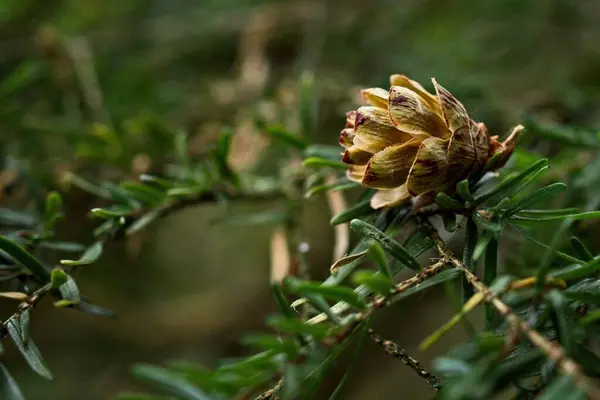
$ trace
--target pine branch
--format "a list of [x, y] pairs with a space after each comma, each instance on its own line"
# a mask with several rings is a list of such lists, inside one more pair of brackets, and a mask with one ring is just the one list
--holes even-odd
[[383, 338], [372, 329], [368, 329], [368, 333], [371, 340], [385, 349], [385, 352], [393, 357], [398, 359], [413, 370], [420, 376], [423, 378], [432, 386], [433, 390], [438, 391], [441, 382], [439, 378], [423, 368], [420, 364], [419, 361], [408, 355], [405, 350], [396, 343], [390, 340]]
[[[379, 309], [389, 305], [388, 299], [393, 295], [401, 293], [418, 284], [430, 277], [435, 275], [440, 272], [447, 264], [446, 260], [440, 260], [435, 263], [423, 269], [417, 274], [397, 284], [390, 292], [387, 296], [378, 296], [373, 299], [367, 309], [355, 316], [354, 321], [348, 325], [342, 333], [324, 340], [325, 345], [330, 347], [340, 343], [359, 327], [362, 323], [368, 319], [376, 309]], [[276, 384], [276, 386], [258, 395], [254, 400], [264, 400], [273, 398], [272, 396], [277, 392], [282, 384], [283, 378]], [[314, 317], [306, 322], [314, 324], [324, 321], [321, 319]], [[419, 363], [413, 359], [417, 364]]]
[[470, 270], [465, 266], [461, 260], [456, 257], [440, 237], [437, 231], [433, 231], [432, 236], [438, 250], [444, 260], [453, 265], [464, 273], [467, 280], [476, 290], [484, 295], [484, 301], [492, 305], [501, 316], [505, 318], [514, 329], [525, 334], [532, 344], [544, 352], [548, 358], [554, 362], [564, 374], [570, 376], [576, 384], [588, 394], [593, 399], [600, 399], [600, 388], [583, 373], [582, 369], [574, 360], [567, 356], [566, 352], [559, 344], [550, 341], [537, 331], [532, 328], [527, 322], [521, 320], [515, 312], [507, 305], [493, 292]]

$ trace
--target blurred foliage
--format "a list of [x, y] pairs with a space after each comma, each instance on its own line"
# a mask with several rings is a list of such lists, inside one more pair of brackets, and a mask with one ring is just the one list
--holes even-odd
[[[484, 121], [492, 134], [502, 135], [519, 122], [527, 128], [509, 166], [497, 176], [469, 183], [473, 198], [439, 197], [431, 221], [455, 252], [470, 254], [474, 270], [488, 287], [522, 319], [552, 341], [556, 339], [585, 375], [597, 376], [597, 271], [599, 183], [598, 88], [597, 76], [600, 9], [596, 2], [556, 0], [537, 2], [494, 0], [466, 5], [458, 1], [334, 1], [117, 1], [5, 0], [0, 5], [0, 235], [0, 284], [4, 303], [3, 345], [10, 339], [34, 371], [47, 378], [53, 377], [41, 339], [80, 317], [64, 316], [73, 309], [110, 318], [115, 313], [85, 294], [88, 290], [110, 304], [120, 318], [131, 321], [130, 338], [103, 352], [116, 359], [121, 347], [152, 346], [168, 331], [151, 334], [136, 326], [170, 279], [176, 275], [182, 291], [211, 276], [150, 268], [148, 247], [139, 238], [159, 219], [192, 206], [207, 207], [210, 216], [200, 230], [219, 233], [224, 249], [247, 249], [272, 233], [273, 265], [293, 265], [292, 270], [271, 268], [274, 292], [279, 314], [266, 320], [272, 330], [247, 336], [243, 342], [261, 353], [204, 367], [190, 360], [216, 356], [183, 351], [187, 360], [160, 367], [143, 363], [133, 367], [133, 376], [165, 395], [190, 399], [249, 397], [276, 384], [282, 371], [281, 396], [360, 398], [363, 393], [352, 383], [361, 371], [336, 372], [337, 356], [358, 360], [376, 315], [353, 324], [398, 282], [415, 274], [404, 266], [425, 267], [434, 244], [427, 234], [432, 227], [401, 209], [375, 213], [367, 204], [371, 194], [341, 176], [337, 140], [344, 112], [356, 106], [359, 86], [385, 86], [388, 74], [401, 72], [423, 82], [434, 75], [464, 103], [474, 119]], [[464, 308], [447, 328], [463, 321], [469, 339], [432, 363], [446, 398], [484, 398], [507, 389], [516, 398], [579, 396], [580, 382], [559, 374], [557, 365], [516, 333], [486, 303], [485, 322], [471, 329]], [[338, 260], [330, 277], [311, 255], [320, 244], [309, 232], [325, 228], [317, 222], [331, 216], [310, 208], [325, 195], [333, 212], [336, 246], [349, 240], [348, 224], [357, 233], [379, 241], [361, 240], [349, 258]], [[47, 386], [23, 373], [12, 379], [13, 359], [8, 348], [0, 369], [2, 398], [47, 398]], [[434, 287], [444, 287], [453, 300], [458, 286], [447, 284], [465, 275], [450, 267], [389, 299], [392, 303]], [[73, 377], [55, 398], [80, 398], [89, 387]], [[171, 233], [164, 224], [148, 235], [160, 244]], [[230, 305], [225, 298], [259, 296], [224, 288], [223, 310]], [[101, 262], [135, 265], [135, 270], [113, 269], [109, 277]], [[228, 239], [245, 226], [250, 230], [241, 244]], [[244, 265], [262, 280], [268, 282], [266, 268]], [[99, 398], [114, 395], [124, 385], [120, 382], [103, 390]], [[301, 321], [325, 315], [330, 322], [309, 325]], [[249, 314], [257, 330], [266, 310]], [[143, 360], [162, 363], [164, 356], [146, 352]], [[35, 309], [45, 299], [61, 310]], [[228, 355], [252, 354], [243, 349], [220, 349]], [[226, 279], [250, 279], [237, 268]], [[463, 244], [466, 224], [476, 236]], [[322, 382], [333, 377], [342, 380], [338, 388]], [[546, 276], [564, 282], [547, 289]], [[186, 256], [176, 249], [167, 264]], [[438, 327], [444, 317], [433, 313], [430, 317]], [[524, 289], [511, 287], [534, 277]], [[127, 307], [135, 296], [141, 308]], [[477, 305], [468, 289], [462, 296]], [[55, 349], [55, 359], [68, 349]], [[105, 379], [94, 374], [95, 386]], [[233, 327], [235, 340], [244, 336]], [[64, 333], [67, 342], [78, 334]], [[202, 239], [209, 246], [209, 232]]]

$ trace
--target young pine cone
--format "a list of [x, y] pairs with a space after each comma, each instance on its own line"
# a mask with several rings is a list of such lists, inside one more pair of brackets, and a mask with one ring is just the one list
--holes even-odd
[[349, 165], [347, 176], [367, 187], [379, 189], [370, 202], [373, 208], [390, 207], [398, 205], [414, 196], [432, 194], [442, 191], [452, 191], [459, 181], [484, 171], [491, 156], [501, 152], [493, 168], [499, 168], [504, 165], [514, 148], [515, 142], [522, 127], [517, 127], [508, 139], [501, 143], [497, 140], [497, 136], [489, 137], [485, 125], [472, 120], [463, 105], [448, 91], [432, 79], [436, 92], [435, 96], [426, 91], [420, 84], [402, 75], [392, 75], [390, 79], [391, 87], [389, 91], [379, 88], [363, 89], [362, 96], [369, 105], [347, 113], [346, 127], [341, 131], [340, 142], [345, 148], [341, 161]]

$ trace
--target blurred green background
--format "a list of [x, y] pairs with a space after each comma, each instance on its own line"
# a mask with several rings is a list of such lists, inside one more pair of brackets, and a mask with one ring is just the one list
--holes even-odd
[[[432, 76], [462, 100], [474, 119], [485, 122], [492, 134], [504, 135], [525, 116], [584, 127], [597, 126], [600, 74], [600, 3], [591, 1], [445, 0], [341, 0], [335, 1], [191, 0], [0, 0], [0, 150], [4, 170], [17, 163], [26, 167], [33, 180], [56, 187], [64, 170], [74, 170], [93, 181], [122, 179], [166, 168], [173, 158], [166, 150], [178, 129], [189, 133], [192, 155], [199, 157], [223, 126], [235, 131], [232, 164], [239, 170], [255, 169], [267, 174], [280, 167], [276, 151], [251, 123], [256, 112], [294, 125], [295, 92], [301, 71], [313, 71], [319, 96], [318, 125], [314, 135], [321, 143], [336, 144], [344, 113], [357, 104], [358, 87], [387, 86], [388, 75], [401, 72], [427, 85]], [[82, 269], [77, 278], [81, 290], [96, 303], [117, 311], [117, 320], [102, 319], [68, 310], [57, 310], [45, 303], [34, 313], [32, 334], [57, 378], [47, 383], [30, 371], [16, 350], [9, 345], [3, 357], [29, 399], [106, 399], [123, 390], [136, 388], [127, 370], [134, 361], [162, 362], [171, 359], [193, 359], [211, 367], [221, 357], [245, 354], [237, 342], [244, 332], [262, 330], [264, 317], [274, 310], [269, 289], [269, 242], [272, 228], [213, 225], [214, 218], [225, 214], [277, 208], [274, 202], [255, 204], [237, 203], [228, 208], [209, 205], [188, 209], [166, 218], [135, 237], [110, 247], [100, 262]], [[376, 323], [381, 334], [394, 339], [427, 366], [430, 360], [462, 336], [459, 328], [423, 355], [416, 350], [420, 341], [454, 313], [442, 290], [409, 300], [381, 314]], [[349, 399], [391, 398], [429, 398], [429, 387], [401, 364], [370, 343], [347, 393]], [[303, 215], [311, 248], [310, 259], [315, 279], [325, 277], [330, 266], [333, 240], [325, 198], [310, 200]], [[95, 222], [85, 216], [98, 200], [72, 188], [67, 193], [68, 218], [61, 225], [61, 238], [89, 243]], [[26, 209], [32, 193], [16, 190], [0, 198], [0, 206]], [[524, 142], [535, 153], [560, 155], [560, 150], [526, 136]], [[4, 319], [14, 311], [14, 302], [0, 301]]]

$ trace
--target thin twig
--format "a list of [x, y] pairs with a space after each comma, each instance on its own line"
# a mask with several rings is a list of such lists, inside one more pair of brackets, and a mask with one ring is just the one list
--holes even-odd
[[425, 369], [420, 365], [419, 361], [408, 355], [405, 350], [396, 343], [390, 340], [383, 338], [372, 329], [368, 329], [368, 334], [372, 341], [384, 348], [386, 353], [398, 359], [413, 370], [430, 384], [435, 391], [439, 391], [440, 379]]
[[484, 300], [493, 306], [501, 316], [517, 329], [525, 334], [533, 345], [543, 351], [550, 360], [554, 361], [557, 366], [568, 376], [593, 399], [600, 399], [600, 388], [586, 376], [584, 374], [581, 368], [574, 360], [567, 356], [565, 351], [559, 344], [552, 342], [535, 330], [526, 322], [521, 320], [508, 305], [507, 305], [493, 292], [471, 271], [455, 256], [436, 232], [432, 232], [432, 236], [436, 244], [438, 250], [445, 260], [450, 263], [463, 272], [471, 285], [479, 292], [484, 293]]
[[19, 304], [16, 311], [7, 320], [2, 323], [2, 329], [0, 332], [0, 340], [4, 339], [8, 335], [8, 331], [6, 327], [10, 319], [16, 318], [22, 313], [27, 310], [34, 308], [39, 302], [51, 289], [50, 282], [37, 290], [30, 295], [23, 301]]
[[256, 397], [255, 396], [254, 400], [263, 400], [274, 399], [277, 393], [281, 388], [283, 385], [283, 378], [279, 379], [279, 380], [274, 387], [260, 394]]

